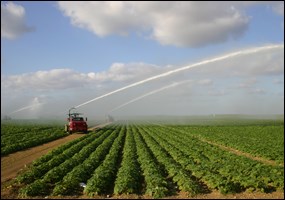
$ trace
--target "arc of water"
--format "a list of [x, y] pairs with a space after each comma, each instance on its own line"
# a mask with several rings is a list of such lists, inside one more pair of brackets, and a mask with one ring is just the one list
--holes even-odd
[[33, 105], [22, 107], [24, 108], [21, 108], [10, 113], [9, 114], [9, 115], [12, 114], [25, 110], [32, 108], [36, 106], [44, 104], [45, 103], [38, 103]]
[[182, 82], [174, 83], [173, 83], [164, 87], [154, 90], [138, 97], [127, 102], [111, 110], [110, 113], [123, 107], [127, 106], [127, 105], [139, 100], [146, 97], [157, 93], [170, 88], [175, 87], [189, 81], [180, 81]]
[[140, 85], [144, 83], [170, 75], [174, 73], [180, 72], [188, 69], [214, 62], [226, 59], [240, 55], [245, 54], [249, 54], [261, 51], [277, 48], [284, 48], [284, 44], [279, 44], [281, 45], [271, 45], [244, 50], [239, 51], [227, 54], [226, 55], [210, 59], [199, 62], [186, 66], [176, 69], [148, 78], [145, 79], [126, 86], [113, 91], [95, 98], [83, 103], [76, 106], [74, 107], [77, 108], [83, 106], [92, 102], [111, 95], [127, 89], [133, 87]]

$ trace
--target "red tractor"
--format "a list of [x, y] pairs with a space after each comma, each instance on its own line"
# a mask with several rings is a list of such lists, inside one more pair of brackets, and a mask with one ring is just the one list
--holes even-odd
[[71, 110], [76, 108], [72, 108], [68, 110], [70, 111], [69, 112], [67, 120], [70, 123], [66, 124], [65, 125], [65, 131], [71, 134], [74, 132], [81, 132], [88, 133], [88, 126], [86, 122], [87, 122], [87, 117], [85, 122], [83, 117], [81, 117], [79, 116], [83, 114], [81, 113], [70, 113]]

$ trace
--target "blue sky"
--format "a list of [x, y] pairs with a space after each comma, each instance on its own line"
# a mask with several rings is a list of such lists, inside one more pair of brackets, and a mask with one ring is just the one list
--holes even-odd
[[[1, 115], [12, 113], [13, 117], [36, 117], [62, 114], [71, 107], [78, 105], [105, 94], [147, 78], [191, 64], [237, 51], [266, 46], [279, 45], [279, 47], [229, 59], [188, 70], [122, 91], [80, 107], [80, 110], [90, 115], [106, 115], [112, 109], [140, 96], [163, 87], [188, 80], [184, 84], [164, 90], [133, 103], [111, 114], [114, 115], [141, 115], [164, 114], [170, 115], [223, 114], [284, 114], [284, 2], [139, 2], [25, 2], [19, 1], [9, 2], [3, 1], [1, 7]], [[89, 111], [94, 109], [96, 113]]]

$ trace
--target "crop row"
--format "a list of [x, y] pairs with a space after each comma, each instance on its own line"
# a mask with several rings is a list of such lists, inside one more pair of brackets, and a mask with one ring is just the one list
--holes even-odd
[[94, 152], [92, 152], [86, 160], [77, 166], [73, 168], [71, 172], [67, 173], [60, 182], [59, 181], [53, 190], [53, 195], [62, 195], [71, 194], [75, 191], [80, 190], [80, 183], [85, 183], [91, 178], [92, 174], [96, 168], [100, 165], [108, 153], [115, 140], [118, 136], [118, 134], [120, 135], [124, 135], [125, 133], [125, 128], [123, 127], [118, 127], [117, 129], [113, 130], [111, 134], [110, 134], [111, 130], [109, 133], [110, 135], [99, 145]]
[[11, 136], [12, 132], [7, 139], [4, 134], [3, 141], [1, 136], [1, 156], [3, 156], [17, 151], [22, 150], [39, 145], [45, 143], [49, 142], [67, 135], [61, 128], [53, 128], [49, 129], [44, 129], [28, 133], [24, 132], [20, 134], [19, 132], [16, 136]]
[[9, 137], [9, 136], [13, 136], [24, 133], [35, 132], [50, 129], [59, 126], [42, 125], [26, 124], [8, 123], [2, 123], [1, 121], [1, 139], [3, 139], [2, 136]]
[[[280, 163], [284, 163], [284, 126], [278, 125], [280, 126], [225, 126], [219, 127], [215, 126], [203, 127], [195, 126], [197, 127], [185, 126], [178, 129], [183, 130], [188, 134], [191, 135], [193, 134], [211, 141], [240, 150], [241, 151], [249, 153], [255, 156], [263, 157], [263, 158], [280, 162]], [[178, 128], [174, 125], [173, 129], [175, 130]]]
[[[222, 193], [237, 192], [246, 189], [257, 189], [263, 191], [269, 191], [271, 187], [280, 188], [284, 188], [284, 168], [276, 166], [276, 167], [266, 165], [242, 156], [238, 156], [207, 143], [201, 141], [195, 138], [187, 136], [187, 134], [176, 130], [172, 130], [162, 127], [156, 127], [152, 126], [147, 129], [152, 132], [152, 136], [156, 138], [160, 143], [164, 147], [171, 153], [173, 157], [187, 169], [191, 170], [197, 178], [201, 178], [209, 187], [219, 189]], [[168, 133], [168, 137], [165, 137], [166, 130]]]
[[202, 187], [196, 179], [192, 176], [191, 172], [187, 171], [169, 155], [169, 152], [164, 149], [158, 142], [154, 140], [150, 134], [143, 129], [145, 128], [139, 128], [139, 131], [142, 136], [153, 153], [158, 161], [159, 162], [163, 165], [166, 170], [168, 174], [172, 179], [178, 186], [181, 191], [189, 192], [190, 194], [194, 195], [202, 192]]
[[277, 189], [284, 189], [284, 167], [269, 166], [247, 158], [233, 154], [198, 139], [194, 137], [181, 127], [174, 128], [165, 126], [133, 124], [127, 125], [113, 124], [62, 146], [35, 161], [29, 170], [21, 175], [16, 179], [25, 186], [20, 190], [20, 195], [25, 197], [41, 195], [70, 195], [83, 193], [90, 196], [105, 194], [138, 194], [142, 193], [157, 198], [162, 198], [174, 191], [184, 191], [190, 195], [194, 195], [216, 189], [223, 193], [233, 193], [243, 191], [248, 189], [266, 192]]
[[87, 184], [84, 190], [84, 193], [86, 193], [91, 196], [100, 194], [108, 192], [114, 183], [116, 176], [118, 168], [117, 166], [120, 164], [121, 151], [124, 144], [125, 132], [123, 130], [115, 140], [111, 148], [110, 149], [108, 154], [102, 163], [95, 170], [90, 178], [89, 180], [88, 178]]
[[126, 193], [124, 194], [134, 193], [138, 193], [141, 182], [140, 167], [137, 159], [137, 155], [136, 144], [135, 142], [133, 133], [129, 127], [126, 132], [126, 137], [123, 152], [123, 156], [122, 160], [121, 165], [117, 174], [117, 177], [115, 182], [114, 191], [115, 194], [119, 194]]
[[134, 134], [134, 136], [137, 148], [138, 161], [140, 165], [143, 172], [142, 174], [144, 177], [145, 182], [146, 186], [145, 193], [150, 196], [152, 196], [156, 198], [160, 198], [165, 197], [168, 193], [168, 183], [166, 179], [164, 171], [162, 167], [157, 161], [155, 157], [146, 144], [138, 130], [135, 126], [132, 126], [132, 131]]

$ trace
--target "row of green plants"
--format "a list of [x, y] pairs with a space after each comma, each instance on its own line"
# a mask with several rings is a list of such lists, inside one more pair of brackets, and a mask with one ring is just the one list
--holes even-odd
[[101, 136], [96, 138], [90, 137], [89, 138], [91, 139], [88, 144], [83, 147], [79, 152], [74, 154], [71, 158], [67, 159], [62, 163], [57, 166], [56, 166], [51, 169], [37, 180], [23, 188], [21, 192], [23, 196], [40, 195], [44, 195], [50, 193], [55, 184], [52, 183], [56, 183], [58, 182], [69, 172], [76, 166], [83, 162], [97, 147], [97, 146], [101, 144], [106, 137], [108, 136], [108, 132], [104, 132], [104, 133], [100, 135]]
[[26, 132], [14, 133], [13, 132], [8, 135], [3, 135], [2, 137], [1, 144], [2, 142], [2, 147], [8, 146], [17, 142], [21, 142], [21, 143], [38, 138], [38, 134], [40, 133], [41, 135], [46, 136], [50, 133], [52, 133], [57, 131], [60, 129], [53, 127], [48, 128], [49, 131], [46, 130], [48, 129], [35, 130], [31, 130]]
[[42, 178], [44, 175], [55, 167], [59, 165], [69, 159], [77, 153], [81, 151], [81, 149], [87, 145], [88, 145], [98, 137], [98, 135], [89, 135], [79, 142], [66, 149], [62, 152], [59, 154], [55, 155], [49, 160], [41, 164], [36, 166], [32, 166], [29, 171], [25, 172], [24, 174], [20, 175], [18, 179], [20, 183], [31, 183], [37, 179]]
[[278, 189], [284, 190], [284, 167], [267, 165], [251, 159], [231, 153], [216, 146], [203, 141], [187, 131], [188, 127], [133, 124], [123, 125], [118, 123], [111, 125], [61, 146], [35, 161], [26, 172], [17, 177], [18, 182], [24, 186], [20, 191], [20, 196], [24, 197], [44, 195], [62, 195], [85, 194], [91, 196], [106, 194], [145, 194], [155, 198], [162, 198], [176, 191], [183, 191], [192, 196], [201, 193], [205, 193], [211, 190], [218, 190], [223, 194], [240, 192], [246, 190], [256, 190], [264, 192], [268, 192]]
[[11, 141], [13, 140], [6, 141], [8, 140], [4, 140], [1, 147], [1, 156], [4, 156], [18, 151], [23, 150], [40, 145], [57, 139], [67, 136], [68, 134], [64, 132], [59, 128], [52, 130], [44, 130], [36, 132], [35, 132], [33, 137], [25, 137], [24, 134], [26, 133], [23, 133], [23, 139], [15, 140]]
[[153, 153], [158, 161], [162, 164], [167, 172], [169, 177], [171, 177], [172, 181], [178, 185], [179, 190], [187, 192], [191, 195], [195, 195], [203, 192], [203, 190], [202, 186], [198, 181], [191, 173], [192, 172], [187, 171], [169, 155], [169, 152], [164, 149], [158, 142], [154, 140], [150, 134], [146, 131], [145, 132], [144, 127], [140, 127], [139, 132], [142, 136], [150, 149]]
[[[254, 156], [256, 156], [275, 161], [279, 163], [284, 163], [284, 125], [280, 125], [276, 126], [228, 126], [218, 127], [214, 126], [210, 127], [196, 127], [186, 126], [178, 128], [183, 130], [188, 134], [193, 134], [211, 141], [227, 146], [237, 149], [243, 152], [249, 153]], [[173, 129], [175, 130], [178, 129], [174, 125]]]
[[3, 123], [5, 124], [1, 124], [1, 156], [3, 156], [22, 150], [32, 147], [40, 145], [57, 139], [66, 136], [68, 134], [63, 131], [62, 127], [57, 126], [39, 125], [34, 125], [12, 124], [7, 124]]
[[[272, 190], [274, 188], [284, 189], [284, 167], [278, 166], [269, 166], [242, 156], [238, 156], [234, 154], [202, 141], [196, 138], [190, 137], [182, 131], [177, 130], [170, 130], [165, 127], [152, 126], [147, 128], [151, 134], [159, 143], [162, 146], [171, 154], [174, 159], [200, 179], [213, 189], [218, 189], [223, 193], [232, 193], [241, 191], [246, 189], [253, 190], [259, 190], [265, 192]], [[165, 137], [166, 133], [167, 132], [168, 137]]]
[[112, 188], [114, 187], [114, 183], [120, 162], [122, 156], [121, 153], [122, 150], [124, 145], [124, 139], [126, 135], [126, 131], [121, 131], [119, 135], [115, 140], [107, 155], [104, 160], [95, 170], [92, 175], [88, 180], [85, 188], [84, 189], [84, 193], [90, 196], [97, 195], [99, 195], [107, 193], [113, 193]]
[[38, 125], [32, 124], [28, 124], [10, 123], [1, 123], [1, 138], [2, 140], [2, 136], [8, 137], [10, 136], [14, 136], [18, 134], [24, 133], [31, 132], [39, 131], [49, 129], [53, 127], [60, 127], [57, 125], [47, 125], [41, 124], [43, 125], [37, 124]]
[[141, 181], [140, 167], [138, 162], [137, 155], [137, 151], [136, 144], [134, 139], [134, 135], [130, 128], [127, 128], [126, 135], [123, 152], [122, 151], [123, 156], [122, 160], [121, 165], [117, 174], [117, 177], [115, 181], [114, 188], [114, 194], [127, 194], [138, 193], [140, 189]]
[[92, 153], [97, 149], [97, 147], [103, 143], [107, 137], [116, 136], [116, 131], [113, 135], [109, 135], [111, 131], [100, 131], [96, 134], [91, 134], [84, 137], [86, 138], [68, 148], [61, 153], [55, 156], [47, 162], [39, 165], [33, 165], [30, 170], [23, 174], [18, 177], [18, 182], [28, 184], [20, 190], [20, 195], [24, 197], [28, 196], [43, 195], [50, 193], [57, 183], [63, 180], [63, 178], [77, 167], [87, 160]]
[[91, 153], [85, 161], [75, 167], [68, 173], [64, 176], [62, 180], [55, 184], [55, 186], [52, 193], [54, 195], [67, 195], [72, 194], [78, 192], [82, 192], [82, 188], [80, 187], [80, 183], [86, 183], [92, 176], [92, 174], [98, 166], [102, 163], [105, 158], [118, 135], [124, 135], [125, 131], [125, 127], [119, 127], [111, 128], [111, 126], [107, 126], [111, 129], [107, 131], [106, 131], [109, 135], [96, 149], [96, 150]]
[[131, 129], [134, 135], [134, 137], [137, 149], [138, 161], [140, 165], [142, 172], [142, 176], [144, 177], [145, 189], [145, 194], [146, 194], [155, 198], [162, 198], [168, 195], [169, 193], [169, 188], [168, 190], [169, 185], [167, 180], [165, 171], [163, 167], [157, 160], [139, 133], [138, 128], [132, 125]]

